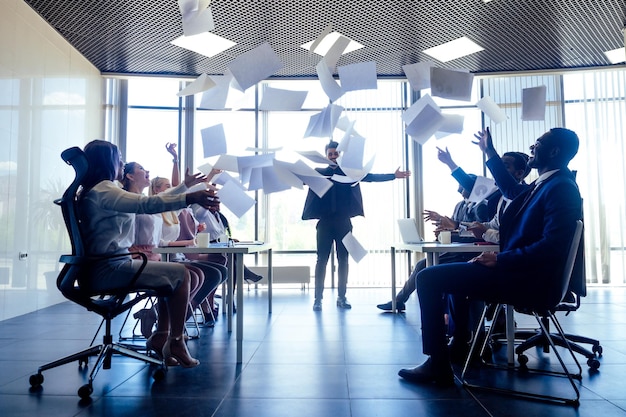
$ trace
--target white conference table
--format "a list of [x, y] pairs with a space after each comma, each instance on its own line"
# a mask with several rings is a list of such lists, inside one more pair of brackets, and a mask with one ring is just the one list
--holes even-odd
[[[233, 243], [218, 243], [211, 244], [207, 247], [162, 247], [154, 248], [152, 252], [161, 254], [164, 261], [167, 261], [170, 254], [182, 253], [205, 254], [210, 254], [221, 253], [226, 254], [228, 258], [229, 274], [227, 282], [228, 294], [227, 312], [228, 332], [232, 332], [233, 302], [233, 283], [236, 282], [237, 286], [237, 306], [238, 310], [237, 321], [237, 363], [242, 363], [243, 319], [243, 285], [244, 270], [243, 257], [246, 254], [251, 254], [263, 252], [267, 252], [268, 256], [267, 265], [268, 271], [267, 275], [268, 285], [268, 314], [272, 313], [272, 248], [271, 244], [265, 243], [255, 244]], [[233, 276], [233, 270], [232, 265], [234, 265], [237, 272], [236, 277]]]
[[[396, 251], [408, 251], [426, 253], [426, 266], [438, 265], [439, 261], [439, 257], [441, 253], [452, 252], [473, 252], [477, 253], [486, 252], [499, 252], [499, 245], [495, 244], [454, 243], [446, 244], [435, 242], [420, 242], [418, 243], [396, 243], [391, 246], [392, 298], [392, 311], [396, 312]], [[515, 340], [514, 311], [512, 308], [506, 308], [506, 314], [507, 358], [509, 365], [514, 365], [514, 338]]]

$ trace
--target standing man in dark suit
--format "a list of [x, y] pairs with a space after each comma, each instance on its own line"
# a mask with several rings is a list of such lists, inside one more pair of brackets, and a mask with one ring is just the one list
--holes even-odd
[[[302, 215], [302, 220], [318, 219], [317, 228], [317, 260], [315, 270], [315, 299], [313, 307], [313, 311], [321, 311], [326, 269], [332, 246], [333, 241], [335, 242], [338, 264], [338, 290], [337, 307], [350, 310], [351, 306], [346, 299], [346, 291], [348, 275], [348, 252], [341, 240], [352, 228], [351, 217], [364, 216], [362, 197], [359, 184], [338, 182], [331, 180], [334, 184], [321, 198], [309, 189]], [[335, 175], [346, 176], [336, 162], [339, 155], [337, 142], [331, 141], [325, 146], [326, 156], [332, 163], [327, 168], [315, 168], [319, 173], [329, 178]], [[397, 169], [395, 173], [387, 174], [368, 174], [360, 181], [371, 182], [380, 182], [393, 180], [397, 178], [406, 178], [410, 176], [410, 171], [401, 171]]]
[[[453, 263], [424, 269], [417, 276], [417, 291], [420, 303], [423, 344], [423, 352], [430, 357], [423, 364], [414, 368], [400, 370], [399, 375], [409, 381], [417, 383], [435, 383], [439, 385], [450, 385], [454, 382], [445, 335], [443, 294], [456, 294], [484, 300], [495, 300], [509, 304], [540, 305], [559, 302], [562, 295], [562, 270], [577, 222], [582, 216], [582, 204], [581, 197], [572, 172], [566, 167], [578, 151], [579, 139], [573, 131], [562, 128], [553, 128], [540, 137], [530, 148], [531, 156], [528, 163], [531, 168], [537, 169], [539, 177], [532, 185], [513, 184], [509, 190], [502, 184], [497, 184], [507, 198], [517, 194], [503, 215], [500, 226], [500, 253], [484, 252], [468, 263]], [[490, 134], [488, 130], [478, 134], [479, 145], [491, 142]], [[487, 166], [495, 164], [492, 160], [499, 157], [493, 148]]]

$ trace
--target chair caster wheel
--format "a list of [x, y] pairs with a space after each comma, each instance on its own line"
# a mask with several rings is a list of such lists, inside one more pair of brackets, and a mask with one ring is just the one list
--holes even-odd
[[91, 384], [85, 384], [79, 388], [78, 393], [79, 397], [84, 400], [89, 399], [91, 395], [93, 392], [93, 388]]
[[594, 358], [590, 358], [589, 360], [588, 358], [587, 364], [591, 369], [591, 370], [595, 371], [599, 369], [600, 365], [600, 361], [598, 359]]
[[88, 364], [88, 357], [81, 357], [83, 358], [79, 358], [78, 361], [79, 367], [87, 366]]
[[519, 354], [521, 355], [518, 355], [518, 363], [519, 363], [521, 368], [527, 368], [527, 366], [526, 366], [529, 360], [527, 356], [523, 354]]
[[30, 376], [29, 381], [31, 387], [36, 388], [40, 386], [41, 386], [44, 381], [44, 377], [43, 374], [39, 373], [38, 374], [34, 374]]
[[166, 368], [162, 367], [159, 367], [161, 368], [156, 369], [153, 374], [152, 376], [154, 380], [158, 382], [161, 381], [165, 378], [167, 372]]
[[592, 346], [592, 352], [596, 354], [598, 355], [596, 356], [602, 356], [603, 350], [603, 349], [601, 345], [596, 345]]

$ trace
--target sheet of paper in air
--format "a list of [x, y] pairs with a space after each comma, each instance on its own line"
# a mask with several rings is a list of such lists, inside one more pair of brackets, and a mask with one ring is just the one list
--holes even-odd
[[224, 171], [214, 178], [211, 182], [222, 186], [228, 182], [233, 182], [231, 183], [236, 184], [243, 190], [247, 189], [241, 184], [241, 183], [238, 178], [232, 176], [227, 172]]
[[348, 252], [355, 262], [359, 262], [366, 256], [367, 252], [354, 236], [352, 232], [348, 232], [342, 239], [342, 242], [348, 251]]
[[430, 68], [434, 66], [434, 62], [430, 61], [421, 62], [402, 66], [404, 72], [406, 76], [409, 83], [414, 91], [418, 91], [424, 89], [430, 88]]
[[324, 58], [317, 64], [316, 69], [317, 75], [323, 90], [329, 98], [331, 102], [333, 102], [340, 98], [344, 93], [339, 84], [334, 79], [331, 71], [327, 65]]
[[346, 136], [355, 136], [364, 137], [358, 133], [354, 127], [356, 121], [350, 120], [347, 116], [343, 116], [339, 118], [335, 127], [340, 130], [344, 132]]
[[323, 39], [333, 31], [332, 24], [328, 24], [316, 39], [314, 40], [309, 49], [309, 54], [312, 55], [323, 40]]
[[224, 109], [226, 105], [227, 99], [229, 94], [230, 84], [232, 77], [228, 76], [212, 76], [211, 79], [215, 82], [215, 86], [205, 91], [204, 92], [201, 99], [199, 108], [206, 109]]
[[235, 172], [239, 172], [238, 161], [238, 156], [222, 154], [214, 164], [214, 168], [226, 171]]
[[242, 91], [269, 77], [282, 68], [283, 64], [271, 47], [269, 43], [265, 42], [259, 46], [241, 55], [229, 63], [228, 68], [232, 74], [241, 90]]
[[263, 190], [264, 194], [269, 194], [284, 191], [290, 189], [292, 185], [285, 183], [277, 173], [274, 166], [261, 167], [262, 173]]
[[301, 109], [308, 93], [307, 91], [295, 91], [273, 88], [265, 86], [259, 108], [260, 110], [275, 111], [296, 111]]
[[545, 85], [531, 88], [526, 88], [522, 90], [522, 120], [527, 121], [541, 121], [545, 120], [547, 87]]
[[274, 153], [283, 149], [283, 147], [269, 148], [248, 147], [247, 147], [245, 149], [246, 151], [255, 152], [265, 152]]
[[331, 161], [317, 151], [297, 151], [297, 153], [308, 159], [313, 162], [319, 164], [325, 164], [327, 165], [332, 163], [332, 161]]
[[439, 139], [446, 136], [450, 134], [458, 134], [463, 132], [464, 119], [464, 115], [452, 114], [444, 114], [442, 113], [444, 120], [438, 131], [435, 134], [435, 138]]
[[473, 202], [478, 203], [485, 199], [497, 189], [494, 179], [478, 176], [475, 183], [471, 193], [467, 200]]
[[340, 165], [342, 169], [347, 168], [359, 169], [359, 170], [363, 168], [363, 162], [365, 150], [365, 139], [358, 137], [350, 137], [348, 146], [346, 148], [343, 152], [341, 157], [341, 161]]
[[227, 181], [217, 193], [220, 199], [221, 204], [225, 206], [235, 215], [240, 218], [251, 208], [255, 205], [255, 200], [251, 197], [237, 184], [232, 181]]
[[352, 182], [355, 187], [365, 176], [371, 172], [375, 159], [375, 155], [373, 155], [371, 159], [360, 169], [355, 169], [347, 167], [341, 167], [344, 172], [345, 176], [341, 176], [335, 175], [331, 178], [339, 182]]
[[264, 167], [273, 165], [273, 160], [276, 154], [270, 153], [266, 154], [247, 156], [241, 156], [237, 157], [237, 165], [239, 170], [240, 178], [241, 182], [244, 184], [248, 183], [250, 178], [251, 172], [251, 168]]
[[331, 72], [333, 72], [339, 59], [351, 41], [345, 37], [340, 35], [329, 49], [324, 56], [322, 60], [328, 67]]
[[210, 4], [210, 0], [204, 0], [200, 1], [196, 0], [178, 0], [179, 9], [181, 13], [182, 18], [183, 32], [185, 36], [192, 36], [204, 32], [214, 31], [214, 23], [211, 10], [208, 6]]
[[319, 175], [315, 176], [297, 175], [302, 181], [305, 184], [321, 199], [325, 194], [333, 185], [332, 181], [322, 176], [318, 174]]
[[319, 113], [315, 114], [311, 117], [305, 133], [305, 137], [322, 137], [326, 138], [331, 137], [343, 109], [341, 106], [330, 104]]
[[496, 124], [499, 124], [507, 119], [505, 112], [500, 108], [490, 96], [485, 96], [479, 100], [476, 104], [476, 106]]
[[[209, 174], [209, 172], [213, 169], [213, 165], [209, 163], [205, 163], [195, 168], [199, 171], [205, 175]], [[217, 176], [213, 178], [215, 179], [215, 178], [221, 174], [217, 174]]]
[[227, 144], [223, 126], [222, 124], [218, 124], [202, 129], [201, 128], [201, 133], [203, 148], [204, 159], [212, 156], [226, 154], [227, 152]]
[[431, 91], [431, 95], [449, 99], [465, 101], [470, 101], [473, 83], [474, 74], [468, 72], [464, 70], [454, 70], [432, 67], [430, 77]]
[[263, 188], [263, 179], [262, 172], [263, 168], [261, 167], [257, 167], [259, 168], [251, 168], [251, 173], [250, 178], [247, 189], [248, 191], [252, 191], [259, 190]]
[[430, 95], [426, 94], [408, 108], [403, 114], [402, 118], [406, 125], [406, 132], [416, 141], [422, 145], [427, 142], [434, 133], [438, 131], [440, 127], [444, 122], [444, 118], [439, 107], [435, 103]]
[[360, 90], [377, 89], [377, 82], [376, 63], [372, 61], [368, 62], [362, 62], [338, 67], [338, 72], [341, 84], [341, 88], [344, 92]]
[[175, 95], [180, 96], [186, 96], [195, 94], [206, 91], [210, 89], [217, 84], [206, 74], [202, 74], [188, 85], [181, 90]]
[[214, 56], [236, 45], [236, 43], [210, 32], [204, 32], [191, 36], [187, 36], [183, 35], [169, 42], [174, 45], [194, 52], [209, 58]]
[[295, 163], [291, 163], [274, 159], [273, 165], [274, 171], [279, 180], [286, 184], [289, 184], [290, 187], [295, 187], [303, 190], [303, 184], [302, 180], [295, 175], [295, 172], [298, 171], [298, 163], [302, 164], [306, 166], [304, 162], [299, 160]]

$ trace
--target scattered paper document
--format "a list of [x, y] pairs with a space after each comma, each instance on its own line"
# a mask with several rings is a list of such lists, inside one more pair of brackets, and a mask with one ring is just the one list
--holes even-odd
[[490, 96], [485, 96], [476, 103], [476, 106], [486, 115], [491, 119], [493, 123], [498, 124], [508, 119], [505, 113], [494, 101]]
[[438, 130], [441, 132], [452, 133], [462, 133], [463, 131], [464, 119], [464, 115], [452, 114], [442, 114], [443, 118], [443, 122]]
[[352, 232], [349, 232], [343, 237], [342, 242], [355, 262], [359, 262], [366, 256], [367, 252], [363, 247], [357, 240], [353, 235]]
[[223, 125], [219, 124], [207, 128], [201, 129], [201, 133], [203, 148], [204, 159], [212, 156], [226, 154], [227, 152], [227, 145]]
[[331, 164], [332, 162], [325, 156], [316, 151], [299, 151], [296, 153], [298, 153], [311, 161], [315, 163], [322, 164]]
[[340, 167], [345, 168], [362, 169], [365, 150], [365, 139], [358, 137], [351, 137], [348, 145], [343, 153], [341, 157]]
[[239, 218], [243, 216], [247, 211], [255, 205], [255, 199], [246, 194], [246, 193], [239, 185], [232, 181], [227, 181], [217, 193], [218, 197], [220, 198], [220, 202]]
[[230, 182], [237, 185], [240, 189], [245, 190], [245, 188], [238, 179], [232, 176], [227, 172], [222, 172], [211, 181], [211, 182], [215, 184], [222, 185], [222, 186], [227, 183]]
[[259, 109], [265, 111], [297, 111], [301, 109], [308, 93], [307, 91], [295, 91], [280, 89], [269, 87], [264, 88], [262, 98]]
[[237, 164], [237, 160], [238, 160], [237, 156], [229, 155], [222, 154], [215, 163], [213, 168], [233, 172], [240, 172]]
[[444, 122], [444, 118], [439, 107], [435, 103], [430, 95], [427, 94], [423, 96], [404, 112], [402, 118], [406, 125], [406, 132], [416, 141], [422, 145], [428, 141], [433, 134], [438, 131], [440, 127]]
[[341, 84], [341, 88], [344, 92], [360, 90], [377, 89], [377, 82], [376, 63], [372, 61], [370, 62], [364, 62], [342, 66], [338, 67], [338, 72]]
[[343, 110], [343, 107], [331, 104], [319, 113], [312, 115], [304, 135], [306, 137], [321, 137], [325, 138], [332, 137], [333, 132]]
[[332, 181], [320, 175], [315, 176], [297, 175], [319, 198], [322, 198], [325, 194], [333, 185]]
[[323, 90], [329, 98], [331, 102], [333, 102], [340, 98], [344, 93], [340, 86], [336, 81], [333, 76], [331, 71], [327, 65], [324, 58], [317, 64], [316, 69], [317, 75]]
[[184, 96], [193, 95], [197, 93], [203, 92], [210, 89], [217, 84], [206, 74], [202, 74], [192, 82], [176, 94], [178, 96]]
[[212, 76], [211, 79], [215, 82], [215, 86], [205, 91], [202, 96], [200, 103], [199, 108], [204, 109], [209, 109], [220, 110], [225, 108], [227, 100], [229, 94], [230, 84], [232, 77], [228, 76]]
[[239, 56], [227, 66], [242, 91], [271, 76], [284, 66], [269, 44], [266, 42], [255, 48]]
[[328, 67], [331, 72], [333, 72], [339, 59], [346, 49], [351, 40], [344, 36], [340, 35], [336, 40], [335, 40], [333, 44], [324, 56], [322, 60]]
[[404, 72], [406, 76], [409, 83], [414, 91], [421, 91], [419, 90], [430, 88], [430, 68], [434, 66], [434, 63], [431, 61], [426, 61], [413, 64], [407, 65], [402, 66]]
[[522, 89], [522, 121], [541, 121], [545, 120], [547, 87], [545, 85], [537, 87]]
[[324, 39], [324, 38], [332, 32], [333, 28], [332, 29], [332, 24], [328, 24], [325, 28], [315, 40], [314, 40], [309, 49], [309, 53], [312, 55], [320, 44]]
[[214, 30], [214, 23], [211, 10], [208, 6], [211, 0], [204, 0], [200, 1], [196, 0], [178, 0], [179, 9], [181, 13], [182, 19], [183, 31], [185, 36], [191, 36], [199, 34], [203, 32], [209, 32]]
[[262, 172], [263, 194], [269, 194], [288, 190], [292, 187], [283, 181], [280, 176], [276, 172], [274, 166], [261, 167]]
[[432, 67], [430, 77], [431, 95], [448, 99], [464, 101], [470, 101], [473, 83], [474, 74], [461, 70], [454, 70]]
[[299, 169], [298, 164], [307, 165], [302, 161], [298, 161], [295, 163], [291, 163], [283, 161], [275, 160], [273, 162], [274, 171], [279, 180], [291, 187], [295, 187], [301, 189], [303, 188], [303, 183], [301, 179], [296, 176], [294, 172], [297, 172]]
[[493, 179], [480, 176], [479, 175], [476, 179], [474, 186], [470, 195], [468, 198], [469, 202], [479, 203], [485, 199], [490, 195], [497, 189], [497, 185]]

